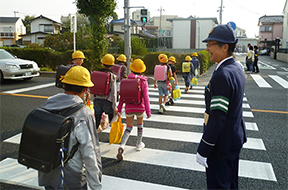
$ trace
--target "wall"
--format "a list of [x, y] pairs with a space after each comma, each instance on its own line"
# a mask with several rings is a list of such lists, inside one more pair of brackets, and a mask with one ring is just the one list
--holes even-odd
[[174, 20], [173, 23], [173, 34], [172, 45], [173, 49], [190, 49], [190, 46], [191, 22], [190, 20], [180, 20], [178, 21]]
[[283, 12], [284, 16], [283, 23], [283, 37], [282, 44], [282, 48], [287, 48], [288, 50], [288, 1], [285, 5], [287, 6], [285, 7]]
[[[46, 19], [40, 18], [37, 19], [32, 21], [31, 26], [31, 33], [37, 32], [40, 31], [44, 32], [44, 28], [43, 24], [52, 24], [53, 26], [53, 22], [50, 21]], [[40, 29], [40, 24], [42, 25]]]

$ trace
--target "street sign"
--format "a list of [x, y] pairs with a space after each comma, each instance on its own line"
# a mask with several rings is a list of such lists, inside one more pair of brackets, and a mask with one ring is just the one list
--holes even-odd
[[236, 28], [236, 24], [233, 22], [228, 22], [227, 25], [229, 25], [234, 31]]

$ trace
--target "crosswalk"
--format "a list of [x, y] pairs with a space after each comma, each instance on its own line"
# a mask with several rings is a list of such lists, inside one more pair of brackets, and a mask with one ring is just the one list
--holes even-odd
[[[286, 80], [283, 76], [273, 75], [268, 75], [268, 77], [265, 77], [265, 78], [258, 74], [251, 74], [251, 76], [254, 81], [257, 85], [258, 87], [263, 88], [272, 88], [272, 85], [268, 83], [271, 83], [271, 81], [267, 81], [267, 78], [271, 78], [272, 79], [278, 84], [275, 85], [282, 87], [286, 89], [288, 89], [288, 83], [287, 78]], [[288, 75], [288, 72], [285, 73]]]
[[[203, 92], [204, 86], [196, 87], [184, 94], [184, 86], [179, 86], [182, 91], [182, 97], [172, 106], [167, 106], [167, 111], [163, 114], [158, 114], [158, 94], [157, 89], [149, 88], [149, 92], [152, 114], [151, 119], [144, 118], [144, 137], [143, 141], [146, 142], [146, 147], [141, 151], [136, 152], [135, 147], [128, 143], [125, 147], [124, 160], [128, 165], [137, 164], [142, 167], [146, 166], [180, 170], [194, 173], [205, 173], [205, 168], [196, 163], [196, 149], [192, 152], [186, 151], [180, 151], [177, 149], [162, 149], [149, 142], [153, 141], [164, 142], [171, 144], [182, 143], [186, 143], [197, 147], [202, 135], [202, 128], [204, 120], [202, 115], [205, 110], [205, 105]], [[187, 186], [181, 187], [154, 181], [152, 175], [150, 179], [143, 180], [135, 179], [130, 176], [135, 174], [120, 176], [106, 175], [104, 171], [102, 182], [103, 190], [108, 190], [115, 189], [122, 190], [131, 189], [160, 190], [164, 189], [179, 190], [190, 189], [193, 187]], [[37, 173], [34, 169], [29, 169], [17, 163], [17, 160], [13, 158], [6, 158], [0, 162], [0, 181], [12, 184], [16, 184], [37, 189], [44, 189], [38, 186], [37, 177]], [[239, 169], [239, 177], [260, 180], [276, 182], [277, 180], [271, 163], [257, 160], [247, 157], [242, 159], [240, 154]], [[254, 116], [250, 109], [249, 103], [246, 97], [243, 98], [243, 114], [247, 130], [257, 134], [259, 130], [257, 123], [253, 122]], [[116, 161], [116, 156], [119, 145], [115, 144], [110, 145], [107, 141], [100, 141], [101, 154], [102, 158]], [[243, 149], [246, 151], [265, 152], [266, 148], [262, 139], [248, 136], [248, 141], [244, 145]], [[20, 144], [21, 133], [5, 140], [5, 143]], [[110, 129], [108, 128], [98, 135], [100, 139], [109, 135]], [[137, 130], [135, 126], [131, 133], [131, 137], [128, 141], [133, 141], [133, 137], [137, 137]], [[176, 112], [181, 113], [189, 114], [189, 116], [177, 116]], [[178, 125], [186, 126], [188, 130], [181, 130]], [[165, 125], [171, 125], [176, 127], [166, 129]], [[125, 115], [122, 113], [123, 123], [125, 123]], [[188, 175], [183, 177], [189, 178]], [[126, 185], [129, 184], [129, 189]], [[280, 80], [276, 78], [273, 80]]]

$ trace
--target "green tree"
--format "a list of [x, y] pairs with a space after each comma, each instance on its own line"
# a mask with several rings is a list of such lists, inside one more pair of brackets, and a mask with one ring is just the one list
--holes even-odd
[[54, 50], [63, 52], [69, 50], [73, 49], [73, 34], [69, 31], [67, 31], [62, 34], [52, 35], [46, 35], [46, 37], [44, 43], [44, 47], [49, 47], [53, 49]]
[[[105, 52], [107, 52], [107, 46], [106, 39], [103, 35], [107, 33], [105, 26], [105, 19], [111, 16], [113, 16], [116, 5], [116, 2], [113, 0], [96, 0], [98, 1], [92, 0], [76, 0], [76, 5], [79, 10], [79, 13], [85, 14], [86, 16], [90, 18], [90, 23], [92, 28], [91, 39], [92, 50], [94, 53], [92, 58], [95, 62], [96, 63], [100, 63], [101, 58], [104, 56]], [[101, 66], [99, 65], [94, 65], [92, 69], [99, 67]]]
[[31, 32], [30, 20], [31, 20], [35, 18], [35, 15], [29, 16], [30, 15], [25, 15], [25, 18], [23, 19], [22, 20], [23, 23], [26, 28], [26, 34], [32, 33]]

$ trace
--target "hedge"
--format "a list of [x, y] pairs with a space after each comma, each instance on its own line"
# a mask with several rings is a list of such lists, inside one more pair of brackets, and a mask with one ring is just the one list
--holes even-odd
[[[46, 48], [22, 48], [0, 47], [11, 53], [19, 58], [31, 60], [37, 62], [39, 67], [43, 67], [50, 68], [55, 71], [59, 65], [65, 65], [69, 63], [72, 59], [71, 54], [72, 56], [73, 50], [69, 50], [65, 52], [56, 52], [50, 49]], [[189, 53], [191, 54], [186, 53], [180, 54], [182, 55], [166, 52], [150, 52], [143, 56], [133, 55], [130, 57], [133, 59], [139, 58], [143, 60], [147, 68], [145, 74], [153, 74], [155, 65], [159, 64], [158, 57], [159, 54], [162, 53], [166, 54], [168, 57], [173, 56], [175, 57], [177, 62], [175, 66], [178, 73], [181, 73], [181, 64], [185, 59], [187, 55], [191, 56], [193, 52]], [[200, 63], [200, 72], [201, 74], [205, 73], [208, 68], [209, 68], [211, 64], [209, 54], [206, 50], [198, 51], [198, 59]], [[83, 50], [86, 58], [83, 64], [83, 66], [87, 68], [91, 71], [100, 69], [102, 67], [101, 63], [97, 63], [93, 62], [90, 58], [93, 52], [90, 50]], [[116, 59], [120, 54], [113, 54]]]

